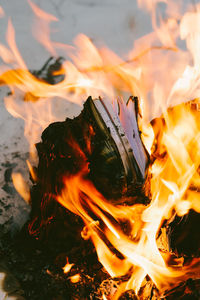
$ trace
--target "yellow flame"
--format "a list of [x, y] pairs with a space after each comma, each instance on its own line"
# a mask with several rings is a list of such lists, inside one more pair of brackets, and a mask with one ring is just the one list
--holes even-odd
[[14, 186], [17, 191], [27, 203], [28, 202], [30, 201], [30, 192], [28, 184], [26, 183], [22, 175], [23, 174], [17, 173], [12, 173], [12, 178]]
[[78, 283], [79, 282], [81, 278], [80, 274], [76, 274], [70, 277], [70, 281], [73, 283]]
[[69, 273], [69, 272], [74, 265], [73, 262], [71, 265], [68, 261], [68, 257], [67, 260], [67, 262], [65, 266], [64, 265], [63, 270], [65, 274]]

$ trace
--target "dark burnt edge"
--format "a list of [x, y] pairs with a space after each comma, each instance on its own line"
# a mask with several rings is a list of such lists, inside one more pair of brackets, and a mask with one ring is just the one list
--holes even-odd
[[55, 71], [59, 71], [61, 69], [62, 65], [65, 60], [64, 58], [60, 56], [56, 58], [55, 59], [52, 55], [51, 57], [47, 59], [47, 60], [41, 68], [42, 69], [36, 70], [30, 70], [30, 71], [36, 78], [44, 80], [48, 83], [52, 85], [56, 84], [64, 80], [65, 77], [64, 74], [55, 75], [54, 73]]
[[140, 111], [139, 100], [140, 99], [136, 96], [130, 96], [126, 104], [127, 106], [131, 100], [133, 104], [134, 102], [135, 111], [135, 115], [137, 127], [137, 130], [139, 134], [140, 140], [141, 143], [147, 159], [146, 166], [145, 175], [143, 180], [143, 184], [147, 178], [148, 168], [151, 162], [149, 153], [148, 152], [142, 140], [141, 135], [142, 133], [139, 128], [138, 121], [138, 117], [139, 115], [142, 119], [142, 115]]
[[[129, 149], [126, 149], [124, 142], [122, 138], [119, 133], [119, 135], [120, 141], [123, 146], [124, 150], [126, 154], [127, 161], [129, 161], [129, 164], [130, 168], [127, 174], [127, 185], [134, 184], [138, 185], [137, 184], [141, 185], [145, 182], [144, 181], [143, 175], [142, 175], [138, 165], [134, 156], [133, 150], [130, 145]], [[101, 97], [99, 97], [100, 100], [111, 120], [112, 120], [112, 117], [111, 117], [109, 112]], [[112, 123], [116, 130], [116, 132], [118, 132], [118, 128], [113, 121]], [[122, 161], [118, 148], [117, 149], [119, 155], [119, 159]], [[103, 120], [102, 118], [102, 122], [104, 122]], [[114, 140], [113, 142], [115, 143]], [[131, 151], [131, 155], [130, 153]]]

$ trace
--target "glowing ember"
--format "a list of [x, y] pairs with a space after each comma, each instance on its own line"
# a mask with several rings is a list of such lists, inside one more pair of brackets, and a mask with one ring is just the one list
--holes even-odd
[[[161, 1], [145, 1], [139, 0], [139, 4], [152, 11], [152, 17], [154, 32], [136, 41], [133, 49], [128, 55], [128, 60], [123, 60], [106, 48], [98, 50], [87, 36], [80, 34], [75, 41], [75, 48], [66, 45], [67, 53], [71, 60], [65, 61], [61, 69], [57, 74], [64, 74], [64, 79], [53, 86], [29, 72], [16, 46], [14, 29], [10, 20], [8, 25], [7, 38], [9, 49], [0, 44], [0, 54], [5, 63], [12, 62], [15, 69], [11, 70], [3, 68], [0, 77], [0, 83], [9, 85], [13, 94], [5, 99], [5, 104], [9, 112], [16, 117], [20, 117], [25, 120], [25, 136], [29, 139], [32, 153], [34, 150], [34, 145], [39, 139], [42, 130], [50, 123], [57, 120], [51, 108], [53, 97], [59, 97], [63, 99], [81, 104], [88, 95], [111, 99], [112, 105], [116, 106], [116, 96], [123, 97], [126, 93], [139, 96], [141, 116], [138, 120], [144, 144], [151, 155], [151, 164], [148, 170], [147, 178], [150, 182], [151, 203], [147, 206], [140, 204], [129, 206], [112, 204], [99, 193], [91, 181], [85, 178], [90, 170], [87, 161], [81, 168], [80, 173], [59, 179], [64, 182], [64, 189], [57, 197], [57, 201], [69, 210], [83, 219], [85, 226], [81, 234], [84, 239], [91, 238], [96, 250], [99, 260], [110, 276], [115, 277], [129, 275], [127, 281], [122, 283], [117, 292], [117, 297], [126, 290], [132, 289], [138, 293], [147, 275], [151, 278], [161, 294], [191, 277], [200, 278], [200, 259], [195, 258], [185, 265], [184, 258], [173, 259], [171, 253], [165, 253], [159, 249], [157, 239], [164, 222], [170, 222], [175, 215], [182, 216], [188, 213], [190, 209], [200, 212], [200, 197], [199, 193], [200, 185], [199, 169], [200, 161], [200, 131], [199, 112], [186, 105], [179, 105], [167, 111], [167, 108], [195, 98], [197, 103], [200, 91], [199, 81], [200, 77], [199, 59], [200, 39], [199, 22], [200, 18], [200, 6], [196, 6], [196, 12], [190, 10], [182, 17], [173, 1], [166, 1], [168, 17], [166, 21], [162, 19], [158, 22], [156, 3]], [[29, 1], [30, 6], [39, 22], [37, 26], [43, 26], [46, 37], [37, 34], [38, 39], [51, 53], [56, 54], [55, 49], [62, 45], [51, 42], [49, 34], [49, 25], [51, 21], [57, 21], [55, 17], [40, 10], [36, 5]], [[19, 174], [14, 174], [13, 179], [16, 188], [27, 202], [30, 197], [22, 178]], [[17, 89], [26, 95], [26, 101], [18, 101], [17, 96]], [[81, 278], [80, 273], [70, 277], [71, 283], [78, 283]], [[185, 42], [187, 50], [180, 49], [177, 44], [179, 37]], [[130, 224], [130, 229], [128, 233], [124, 233], [122, 223]], [[33, 178], [37, 179], [30, 162], [27, 163]], [[63, 272], [68, 273], [73, 265], [67, 263]], [[71, 140], [72, 146], [79, 154], [83, 155], [78, 147]], [[162, 114], [162, 118], [150, 124], [150, 120]], [[172, 15], [171, 11], [176, 11], [176, 15]], [[128, 111], [133, 111], [130, 104]], [[36, 159], [33, 155], [30, 160]], [[4, 15], [1, 9], [0, 14]], [[123, 123], [123, 116], [120, 116]]]
[[73, 283], [78, 283], [79, 282], [81, 278], [80, 274], [75, 274], [77, 275], [74, 275], [70, 277], [70, 281]]
[[66, 264], [63, 268], [64, 273], [67, 274], [71, 269], [74, 265], [75, 264], [70, 264], [68, 261], [68, 257], [67, 259], [67, 263]]

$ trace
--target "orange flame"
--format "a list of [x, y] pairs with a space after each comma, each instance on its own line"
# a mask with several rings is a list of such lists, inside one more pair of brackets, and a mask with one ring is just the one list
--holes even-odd
[[70, 281], [73, 283], [78, 283], [79, 282], [81, 278], [80, 274], [76, 274], [70, 277]]
[[2, 7], [0, 5], [0, 18], [2, 18], [5, 14], [5, 13]]
[[67, 262], [65, 266], [64, 265], [63, 270], [65, 274], [69, 273], [69, 272], [74, 265], [73, 262], [71, 265], [68, 261], [68, 257], [67, 260]]
[[20, 173], [12, 173], [12, 178], [14, 186], [17, 191], [27, 203], [28, 202], [30, 201], [30, 193], [28, 185], [25, 181], [23, 177]]
[[32, 2], [33, 1], [28, 0], [28, 2], [30, 6], [34, 13], [36, 19], [33, 25], [33, 36], [54, 56], [56, 55], [56, 53], [52, 45], [52, 43], [50, 39], [50, 23], [53, 22], [58, 21], [58, 19], [54, 16], [50, 14], [45, 12], [42, 10]]
[[[3, 65], [0, 77], [0, 83], [9, 85], [13, 94], [5, 99], [5, 104], [8, 110], [13, 116], [22, 118], [25, 122], [25, 135], [30, 142], [31, 152], [34, 152], [34, 145], [39, 139], [41, 132], [51, 122], [66, 118], [62, 113], [68, 102], [76, 103], [81, 106], [88, 95], [107, 97], [114, 102], [117, 96], [126, 97], [127, 93], [139, 96], [142, 118], [138, 119], [144, 143], [148, 151], [152, 156], [152, 162], [148, 172], [150, 182], [151, 202], [148, 206], [137, 204], [132, 206], [114, 205], [103, 197], [86, 177], [89, 171], [87, 161], [79, 173], [63, 178], [65, 187], [57, 199], [66, 208], [83, 219], [85, 226], [81, 234], [84, 239], [91, 238], [96, 249], [99, 260], [110, 275], [116, 277], [127, 274], [129, 278], [119, 289], [119, 293], [132, 288], [137, 294], [147, 274], [151, 278], [161, 293], [183, 281], [193, 276], [200, 277], [200, 259], [193, 259], [189, 265], [184, 265], [183, 257], [170, 265], [169, 261], [170, 255], [161, 251], [158, 246], [157, 236], [164, 221], [169, 220], [176, 214], [180, 216], [187, 214], [190, 209], [200, 212], [200, 199], [199, 195], [200, 183], [199, 173], [200, 157], [200, 130], [198, 110], [194, 111], [188, 105], [180, 105], [167, 111], [167, 108], [195, 98], [197, 103], [200, 92], [200, 72], [199, 63], [200, 33], [199, 28], [200, 6], [196, 5], [196, 12], [191, 12], [190, 7], [181, 19], [180, 7], [172, 1], [156, 1], [138, 0], [139, 6], [145, 6], [152, 14], [153, 32], [135, 41], [134, 47], [125, 59], [120, 58], [107, 48], [97, 49], [88, 37], [82, 34], [75, 38], [75, 47], [51, 42], [50, 35], [50, 23], [58, 19], [44, 11], [28, 0], [37, 20], [34, 29], [40, 28], [37, 38], [54, 56], [57, 48], [64, 49], [71, 60], [66, 60], [59, 71], [53, 74], [64, 74], [62, 82], [52, 85], [33, 75], [27, 68], [17, 48], [15, 41], [15, 32], [10, 20], [8, 24], [7, 38], [9, 49], [0, 44], [0, 55], [6, 64], [12, 63], [15, 69], [11, 70]], [[19, 175], [14, 175], [14, 183], [17, 189], [28, 200], [29, 196]], [[161, 18], [157, 10], [157, 2], [165, 2], [167, 19]], [[161, 115], [163, 113], [162, 121], [154, 122], [153, 129], [149, 122], [153, 118]], [[177, 42], [180, 37], [185, 42], [187, 50], [180, 49]], [[80, 280], [80, 273], [69, 278], [74, 284]], [[130, 225], [129, 234], [124, 233], [122, 222]], [[30, 163], [28, 163], [33, 179], [35, 175]], [[66, 264], [66, 270], [68, 273], [73, 264]], [[55, 113], [58, 102], [61, 106], [60, 112]], [[90, 151], [90, 144], [88, 140], [88, 151]], [[20, 101], [22, 94], [25, 101]], [[72, 148], [76, 146], [72, 140]]]

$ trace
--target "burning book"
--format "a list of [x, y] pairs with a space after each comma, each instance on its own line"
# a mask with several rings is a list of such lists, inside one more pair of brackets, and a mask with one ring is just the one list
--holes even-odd
[[[129, 105], [131, 106], [134, 118], [130, 119], [129, 111], [123, 103], [119, 100], [116, 113], [109, 102], [100, 98], [93, 100], [90, 96], [84, 104], [84, 109], [78, 117], [61, 122], [52, 123], [42, 134], [42, 141], [36, 145], [38, 153], [39, 161], [35, 177], [36, 177], [35, 184], [32, 191], [32, 219], [34, 222], [30, 225], [31, 231], [39, 220], [39, 224], [44, 222], [43, 207], [45, 207], [45, 217], [46, 221], [52, 217], [52, 209], [48, 213], [48, 207], [55, 204], [55, 199], [60, 196], [65, 187], [65, 181], [69, 188], [69, 193], [77, 192], [78, 199], [69, 198], [69, 202], [64, 204], [62, 198], [58, 201], [76, 214], [85, 214], [85, 221], [92, 220], [89, 214], [94, 214], [98, 204], [91, 199], [87, 201], [87, 185], [92, 185], [91, 187], [102, 202], [103, 198], [108, 200], [112, 205], [132, 205], [136, 203], [148, 204], [149, 200], [144, 191], [146, 172], [146, 168], [149, 161], [149, 156], [141, 141], [137, 123], [138, 106], [137, 98], [129, 98]], [[120, 118], [127, 121], [123, 128]], [[85, 183], [86, 186], [79, 190], [79, 186]], [[39, 227], [36, 232], [41, 232]], [[54, 211], [53, 214], [59, 219]], [[100, 207], [101, 210], [106, 208]]]

